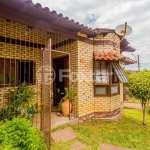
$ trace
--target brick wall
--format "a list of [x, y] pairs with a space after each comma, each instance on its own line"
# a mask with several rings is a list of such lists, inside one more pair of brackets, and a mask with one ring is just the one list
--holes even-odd
[[[47, 44], [48, 41], [51, 37], [52, 41], [52, 45], [56, 45], [55, 44], [65, 40], [69, 38], [65, 37], [55, 34], [49, 33], [43, 30], [41, 30], [37, 28], [30, 27], [26, 25], [22, 24], [19, 23], [14, 21], [8, 20], [4, 18], [0, 18], [0, 36], [5, 38], [5, 40], [4, 42], [0, 42], [0, 58], [8, 58], [10, 59], [34, 61], [36, 65], [36, 85], [34, 86], [36, 91], [40, 91], [41, 89], [41, 75], [42, 74], [38, 73], [40, 68], [42, 64], [41, 56], [42, 54], [41, 49], [45, 47], [43, 45]], [[8, 90], [10, 88], [6, 87], [4, 88], [0, 88], [0, 106], [2, 107], [7, 101], [4, 95]], [[40, 96], [36, 97], [36, 100], [40, 101], [41, 100], [41, 96], [39, 95]], [[15, 43], [11, 44], [12, 40], [15, 40]], [[26, 42], [30, 42], [27, 47]], [[17, 39], [20, 42], [18, 43], [17, 44]], [[10, 38], [9, 40], [7, 39], [6, 41], [6, 38]], [[38, 43], [33, 45], [32, 43]], [[23, 43], [21, 42], [24, 41]], [[74, 46], [76, 45], [71, 45]]]
[[[42, 44], [46, 44], [50, 37], [52, 40], [52, 45], [55, 45], [53, 49], [66, 52], [70, 52], [70, 67], [71, 73], [78, 72], [77, 79], [79, 80], [76, 82], [70, 82], [70, 87], [76, 89], [77, 94], [73, 102], [73, 113], [78, 116], [80, 121], [83, 121], [87, 119], [95, 116], [99, 117], [100, 115], [104, 117], [104, 113], [109, 118], [117, 112], [120, 108], [120, 102], [122, 102], [123, 96], [123, 92], [122, 83], [120, 86], [120, 95], [109, 97], [94, 97], [93, 78], [93, 51], [98, 50], [114, 50], [114, 47], [109, 43], [102, 45], [93, 45], [83, 42], [79, 41], [75, 41], [62, 45], [56, 46], [55, 44], [59, 43], [65, 40], [68, 40], [68, 38], [63, 36], [50, 33], [36, 28], [32, 28], [22, 24], [12, 21], [7, 20], [0, 17], [0, 36], [32, 42], [41, 44], [41, 47], [35, 46], [34, 47], [30, 46], [13, 44], [2, 42], [0, 44], [0, 58], [10, 58], [26, 60], [31, 60], [35, 61], [36, 65], [36, 73], [41, 66], [41, 52]], [[118, 36], [113, 33], [111, 33], [104, 36], [100, 35], [93, 39], [96, 41], [105, 40], [110, 40], [117, 43], [120, 40]], [[0, 103], [4, 102], [4, 94], [7, 88], [0, 88]], [[64, 54], [52, 52], [52, 58], [56, 58], [64, 56]], [[40, 81], [38, 76], [36, 76], [36, 89], [40, 91]], [[86, 37], [85, 35], [78, 33], [78, 35]], [[120, 53], [120, 48], [116, 50]], [[40, 100], [40, 96], [36, 99]]]
[[94, 112], [94, 104], [93, 87], [93, 45], [88, 44], [83, 42], [78, 41], [78, 74], [79, 72], [78, 79], [78, 92], [77, 90], [78, 95], [77, 99], [78, 103], [78, 115], [81, 119], [82, 116], [85, 116]]
[[[119, 114], [120, 114], [120, 102], [123, 100], [122, 89], [123, 91], [122, 84], [120, 84], [120, 94], [115, 96], [108, 97], [108, 96], [102, 97], [104, 96], [95, 96], [95, 98], [93, 92], [94, 94], [93, 81], [86, 82], [83, 80], [88, 79], [93, 79], [92, 73], [93, 69], [93, 51], [99, 50], [108, 51], [113, 50], [114, 52], [114, 46], [108, 43], [106, 45], [105, 41], [103, 44], [105, 45], [99, 45], [97, 44], [92, 46], [88, 44], [86, 44], [82, 42], [78, 42], [79, 51], [78, 60], [79, 65], [78, 66], [78, 72], [88, 72], [88, 74], [86, 77], [82, 76], [79, 76], [79, 79], [82, 81], [78, 83], [78, 109], [79, 121], [81, 122], [89, 118], [94, 118], [92, 117], [101, 118], [108, 118], [110, 119]], [[114, 42], [117, 43], [121, 40], [119, 38], [116, 34], [112, 33], [110, 33], [105, 36], [101, 35], [99, 35], [93, 39], [96, 41], [102, 41], [109, 40]], [[115, 49], [120, 53], [120, 48]], [[118, 48], [121, 45], [119, 44], [118, 44]], [[113, 119], [119, 119], [117, 118], [119, 117], [115, 118]]]
[[[38, 70], [41, 66], [41, 50], [36, 48], [33, 49], [28, 47], [15, 45], [13, 44], [8, 44], [7, 42], [7, 44], [0, 42], [0, 58], [10, 58], [18, 60], [31, 60], [35, 62], [36, 66], [36, 71], [38, 71]], [[6, 102], [6, 99], [4, 95], [8, 88], [7, 87], [5, 88], [0, 88], [0, 106], [4, 105], [3, 104], [3, 102]], [[38, 81], [38, 76], [36, 76], [36, 85], [34, 86], [37, 91], [40, 91], [40, 83], [38, 82], [39, 80]], [[36, 98], [39, 100], [40, 100], [40, 95]]]

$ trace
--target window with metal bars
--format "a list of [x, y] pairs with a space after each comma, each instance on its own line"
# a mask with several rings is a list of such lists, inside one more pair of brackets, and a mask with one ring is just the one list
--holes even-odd
[[29, 61], [13, 59], [1, 58], [0, 59], [0, 87], [15, 86], [24, 82], [26, 82], [28, 84], [35, 84], [35, 80], [36, 70], [35, 72], [36, 66], [34, 61]]

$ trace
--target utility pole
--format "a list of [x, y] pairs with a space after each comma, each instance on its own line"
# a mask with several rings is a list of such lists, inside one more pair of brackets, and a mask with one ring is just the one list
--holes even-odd
[[135, 58], [137, 62], [138, 66], [138, 71], [140, 71], [140, 61], [139, 56], [138, 54], [136, 59], [136, 56], [133, 54], [132, 54]]
[[139, 55], [137, 55], [138, 60], [137, 58], [138, 67], [138, 71], [140, 71], [140, 64]]

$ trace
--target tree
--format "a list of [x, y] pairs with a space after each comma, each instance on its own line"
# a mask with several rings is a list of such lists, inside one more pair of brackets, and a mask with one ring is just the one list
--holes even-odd
[[150, 97], [150, 71], [146, 70], [138, 72], [136, 72], [130, 75], [129, 74], [128, 81], [128, 86], [130, 91], [133, 95], [135, 98], [140, 99], [141, 105], [142, 105], [143, 115], [143, 124], [146, 125], [146, 108], [149, 103]]

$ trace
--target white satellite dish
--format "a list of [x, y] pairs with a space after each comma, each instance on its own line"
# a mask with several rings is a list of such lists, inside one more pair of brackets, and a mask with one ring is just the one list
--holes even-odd
[[127, 23], [120, 25], [115, 28], [115, 33], [121, 36], [125, 36], [130, 34], [132, 32], [132, 28], [128, 25], [127, 24]]
[[125, 36], [130, 34], [132, 32], [132, 28], [128, 25], [127, 26], [127, 22], [125, 22], [125, 24], [120, 25], [115, 28], [115, 33], [121, 36], [122, 36], [122, 38], [118, 44], [117, 42], [117, 44], [114, 48], [115, 51], [116, 49], [116, 48], [119, 44], [124, 38]]

